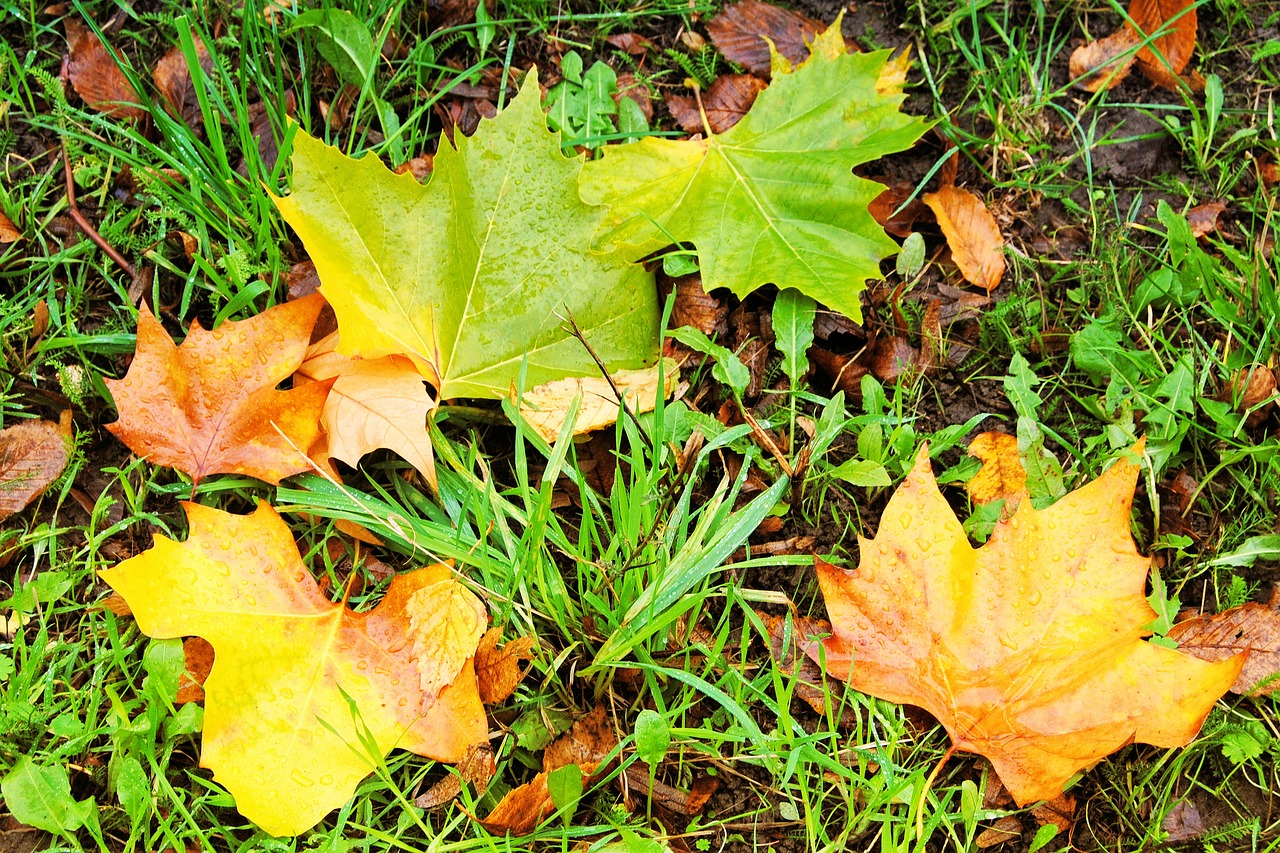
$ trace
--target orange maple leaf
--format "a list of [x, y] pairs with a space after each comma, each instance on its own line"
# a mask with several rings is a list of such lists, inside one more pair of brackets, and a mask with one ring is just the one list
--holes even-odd
[[121, 418], [107, 427], [133, 451], [155, 463], [184, 471], [196, 481], [212, 473], [241, 473], [275, 484], [282, 478], [311, 469], [306, 454], [320, 435], [320, 418], [332, 381], [320, 382], [283, 392], [275, 387], [295, 371], [307, 351], [309, 335], [325, 300], [314, 295], [272, 308], [244, 321], [228, 321], [209, 332], [194, 321], [185, 342], [177, 347], [145, 305], [140, 308], [136, 354], [123, 380], [106, 380]]
[[937, 486], [924, 449], [911, 472], [888, 503], [876, 538], [860, 540], [861, 560], [857, 571], [846, 571], [817, 559], [818, 576], [833, 626], [833, 636], [806, 649], [856, 689], [890, 701], [924, 707], [946, 727], [956, 749], [986, 756], [1020, 805], [1055, 797], [1073, 774], [1134, 740], [1166, 747], [1186, 745], [1195, 735], [1216, 700], [1232, 685], [1244, 661], [1242, 655], [1213, 664], [1143, 641], [1155, 614], [1143, 595], [1150, 559], [1139, 555], [1128, 528], [1138, 465], [1122, 459], [1102, 476], [1041, 511], [1024, 499], [1011, 519], [999, 521], [985, 546], [974, 549]]
[[251, 516], [239, 516], [184, 502], [191, 532], [183, 544], [158, 535], [152, 549], [99, 574], [126, 599], [142, 632], [157, 638], [199, 636], [210, 642], [216, 656], [204, 684], [206, 699], [201, 762], [234, 797], [239, 811], [272, 835], [292, 835], [305, 831], [350, 798], [358, 784], [394, 746], [442, 761], [459, 761], [470, 745], [486, 740], [487, 728], [472, 659], [476, 642], [454, 632], [471, 647], [448, 650], [457, 667], [445, 674], [435, 667], [429, 693], [421, 688], [425, 662], [416, 658], [415, 622], [429, 621], [433, 611], [454, 610], [458, 598], [483, 611], [483, 605], [454, 580], [450, 568], [439, 565], [396, 575], [377, 608], [359, 614], [326, 598], [302, 562], [290, 530], [271, 507], [262, 502]]

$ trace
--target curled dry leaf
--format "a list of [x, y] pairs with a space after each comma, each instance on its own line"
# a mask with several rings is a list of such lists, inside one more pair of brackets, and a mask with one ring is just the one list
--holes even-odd
[[703, 287], [701, 279], [697, 274], [679, 278], [675, 282], [675, 299], [672, 307], [671, 326], [675, 328], [682, 326], [691, 326], [710, 336], [725, 335], [728, 331], [728, 308], [723, 301], [707, 293]]
[[64, 23], [69, 52], [68, 63], [68, 76], [73, 88], [85, 103], [96, 111], [121, 119], [135, 119], [143, 117], [146, 113], [139, 105], [141, 99], [108, 50], [93, 31], [77, 18], [66, 17]]
[[427, 417], [435, 405], [420, 374], [409, 359], [395, 355], [363, 360], [337, 353], [338, 335], [336, 331], [309, 347], [296, 375], [312, 381], [333, 380], [320, 418], [327, 437], [326, 454], [355, 467], [365, 454], [380, 448], [390, 449], [414, 466], [434, 489], [437, 483], [433, 449], [427, 429]]
[[[153, 73], [154, 82], [168, 113], [186, 123], [193, 130], [200, 131], [203, 126], [202, 114], [198, 97], [187, 58], [180, 46], [173, 46], [158, 62]], [[214, 70], [213, 59], [200, 39], [195, 37], [194, 42], [198, 71], [205, 77], [210, 77]]]
[[876, 538], [859, 540], [861, 560], [856, 573], [815, 561], [834, 635], [823, 643], [829, 672], [849, 680], [854, 688], [886, 700], [923, 707], [946, 727], [956, 750], [985, 755], [1019, 804], [1056, 797], [1072, 775], [1132, 741], [1170, 747], [1192, 740], [1215, 702], [1236, 679], [1245, 660], [1241, 655], [1210, 663], [1145, 641], [1155, 615], [1144, 594], [1150, 559], [1139, 555], [1130, 532], [1130, 511], [1139, 465], [1122, 458], [1100, 477], [1042, 511], [1024, 499], [1012, 518], [998, 521], [986, 545], [973, 549], [934, 479], [926, 448], [886, 507]]
[[272, 835], [297, 835], [347, 801], [370, 769], [370, 758], [351, 745], [373, 744], [382, 758], [395, 746], [442, 761], [460, 760], [469, 745], [486, 740], [487, 728], [470, 657], [475, 648], [447, 650], [449, 660], [463, 660], [457, 671], [435, 680], [437, 687], [424, 695], [420, 686], [421, 665], [410, 610], [424, 611], [423, 593], [454, 583], [450, 568], [440, 565], [396, 575], [377, 608], [359, 614], [326, 598], [302, 562], [290, 530], [271, 507], [262, 502], [251, 516], [239, 516], [184, 502], [191, 535], [181, 544], [157, 534], [153, 548], [101, 573], [102, 578], [127, 600], [142, 632], [156, 638], [203, 636], [215, 649], [215, 660], [205, 684], [206, 698], [201, 762], [234, 797], [239, 811]]
[[[1076, 48], [1069, 60], [1070, 72], [1078, 87], [1091, 91], [1113, 87], [1127, 75], [1130, 67], [1135, 63], [1141, 73], [1154, 83], [1165, 88], [1178, 89], [1184, 85], [1180, 76], [1189, 62], [1195, 48], [1197, 29], [1197, 11], [1193, 0], [1132, 0], [1129, 10], [1130, 21], [1126, 21], [1119, 30], [1102, 40]], [[1161, 33], [1147, 44], [1142, 44], [1145, 37]]]
[[1020, 459], [1017, 436], [996, 432], [985, 432], [975, 437], [968, 447], [967, 454], [982, 461], [982, 468], [964, 485], [973, 503], [984, 504], [1003, 499], [1002, 519], [1012, 517], [1019, 504], [1027, 495], [1027, 476]]
[[[759, 94], [767, 85], [765, 81], [755, 76], [742, 74], [729, 74], [718, 77], [702, 96], [702, 107], [706, 114], [707, 126], [714, 133], [723, 133], [736, 124], [745, 116]], [[696, 97], [675, 95], [667, 98], [667, 106], [672, 115], [687, 133], [701, 133], [705, 130]]]
[[[562, 429], [574, 399], [580, 394], [582, 400], [573, 429], [574, 436], [585, 433], [616, 423], [621, 410], [617, 394], [622, 394], [629, 410], [638, 413], [651, 412], [656, 405], [661, 369], [663, 382], [662, 393], [664, 398], [670, 397], [679, 383], [679, 364], [669, 357], [652, 367], [635, 370], [620, 370], [607, 379], [601, 376], [555, 380], [525, 392], [519, 399], [519, 409], [524, 420], [547, 442], [554, 442]], [[513, 388], [512, 400], [517, 396]]]
[[1176, 623], [1166, 635], [1176, 641], [1180, 650], [1203, 660], [1220, 661], [1247, 652], [1248, 656], [1238, 677], [1230, 688], [1232, 692], [1246, 694], [1261, 686], [1260, 693], [1270, 693], [1280, 689], [1280, 638], [1280, 610], [1253, 602], [1216, 614], [1198, 616]]
[[1069, 59], [1069, 73], [1076, 87], [1090, 92], [1113, 88], [1127, 77], [1136, 59], [1136, 47], [1140, 40], [1135, 32], [1128, 25], [1106, 37], [1080, 46], [1074, 50]]
[[898, 182], [888, 187], [868, 205], [868, 209], [877, 222], [889, 233], [895, 236], [905, 238], [912, 233], [914, 223], [924, 206], [919, 199], [911, 199], [913, 186], [906, 182]]
[[492, 749], [488, 743], [479, 743], [470, 745], [463, 757], [457, 764], [455, 769], [414, 800], [414, 805], [420, 808], [429, 809], [437, 808], [451, 801], [461, 793], [463, 783], [469, 783], [475, 786], [476, 797], [483, 796], [497, 768]]
[[0, 210], [0, 244], [10, 244], [20, 241], [23, 237], [22, 233], [11, 219]]
[[240, 473], [273, 483], [312, 467], [305, 454], [320, 436], [320, 418], [331, 381], [319, 382], [283, 392], [275, 388], [301, 365], [323, 298], [315, 295], [274, 307], [244, 321], [226, 321], [213, 331], [205, 331], [194, 321], [185, 341], [177, 347], [144, 304], [140, 310], [135, 357], [123, 380], [105, 380], [121, 417], [108, 428], [138, 455], [189, 474], [196, 481], [213, 473]]
[[996, 221], [980, 197], [970, 191], [944, 184], [937, 192], [924, 195], [922, 200], [934, 213], [951, 249], [953, 259], [967, 281], [991, 291], [998, 286], [1005, 270], [1005, 260], [1002, 252], [1004, 241]]
[[520, 637], [506, 643], [501, 649], [496, 648], [502, 633], [501, 628], [491, 628], [481, 639], [475, 655], [475, 663], [481, 699], [485, 704], [498, 704], [509, 698], [524, 676], [520, 662], [533, 658], [534, 637]]
[[32, 420], [18, 423], [0, 431], [0, 521], [22, 510], [60, 476], [68, 461], [68, 441], [70, 437], [70, 423], [65, 430], [59, 423], [45, 420]]
[[740, 0], [725, 7], [707, 23], [706, 28], [714, 44], [724, 57], [757, 75], [768, 77], [772, 70], [770, 40], [780, 55], [792, 63], [800, 63], [808, 57], [810, 44], [818, 32], [826, 29], [821, 22], [759, 0]]
[[1220, 217], [1226, 210], [1226, 205], [1221, 202], [1209, 202], [1194, 207], [1187, 211], [1186, 218], [1193, 234], [1199, 238], [1218, 230]]

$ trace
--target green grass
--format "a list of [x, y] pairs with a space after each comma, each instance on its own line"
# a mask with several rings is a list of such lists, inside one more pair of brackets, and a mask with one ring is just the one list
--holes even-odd
[[[975, 424], [1016, 426], [1003, 389], [1016, 354], [1026, 358], [1042, 403], [1023, 413], [1072, 489], [1145, 433], [1152, 463], [1136, 505], [1134, 536], [1163, 561], [1162, 576], [1186, 606], [1224, 606], [1267, 594], [1276, 562], [1239, 566], [1220, 559], [1275, 528], [1280, 469], [1274, 413], [1264, 428], [1248, 428], [1225, 390], [1236, 371], [1275, 360], [1280, 266], [1273, 251], [1275, 194], [1254, 180], [1254, 157], [1277, 155], [1272, 116], [1253, 88], [1277, 83], [1274, 67], [1244, 63], [1266, 45], [1257, 24], [1276, 25], [1277, 10], [1226, 0], [1201, 4], [1200, 69], [1222, 81], [1222, 106], [1150, 90], [1136, 80], [1092, 97], [1066, 85], [1063, 58], [1084, 32], [1104, 34], [1121, 16], [1062, 4], [946, 4], [929, 0], [890, 7], [921, 50], [908, 107], [929, 96], [942, 134], [962, 151], [961, 180], [1010, 216], [1007, 285], [981, 314], [977, 349], [952, 371], [864, 385], [861, 400], [831, 395], [821, 381], [773, 397], [766, 416], [787, 435], [806, 417], [815, 428], [811, 458], [792, 483], [741, 427], [725, 429], [708, 416], [728, 394], [717, 386], [697, 408], [674, 402], [605, 436], [622, 464], [611, 490], [596, 492], [578, 462], [582, 447], [492, 425], [492, 411], [456, 410], [432, 433], [441, 466], [440, 498], [432, 499], [392, 457], [374, 457], [343, 487], [306, 475], [273, 490], [246, 478], [210, 478], [195, 490], [197, 500], [240, 513], [267, 497], [287, 516], [311, 568], [340, 590], [349, 568], [325, 549], [335, 519], [357, 520], [385, 541], [379, 556], [398, 568], [454, 559], [509, 637], [532, 635], [539, 641], [529, 677], [489, 720], [499, 772], [482, 798], [465, 787], [458, 805], [423, 814], [410, 801], [448, 769], [396, 751], [343, 809], [300, 839], [272, 840], [245, 823], [199, 763], [200, 707], [170, 704], [181, 653], [101, 606], [108, 591], [93, 573], [149, 546], [151, 532], [185, 535], [177, 502], [193, 490], [181, 476], [130, 457], [102, 426], [115, 418], [103, 378], [121, 376], [132, 345], [139, 292], [171, 328], [251, 315], [286, 297], [285, 276], [297, 252], [267, 193], [286, 188], [290, 118], [353, 153], [370, 151], [398, 165], [435, 146], [434, 105], [451, 84], [546, 54], [548, 43], [611, 62], [662, 90], [728, 70], [713, 54], [666, 41], [640, 65], [604, 45], [608, 34], [696, 28], [712, 9], [673, 2], [499, 2], [492, 16], [435, 31], [420, 4], [391, 0], [342, 4], [378, 49], [394, 31], [403, 49], [377, 58], [372, 74], [345, 80], [330, 72], [321, 34], [266, 19], [256, 4], [207, 4], [191, 15], [166, 0], [139, 9], [85, 2], [144, 94], [154, 62], [175, 44], [193, 59], [197, 37], [211, 52], [214, 72], [200, 94], [201, 133], [157, 108], [144, 126], [89, 112], [60, 83], [61, 25], [31, 4], [0, 2], [0, 208], [26, 236], [0, 253], [0, 427], [73, 409], [77, 440], [69, 472], [32, 507], [1, 526], [0, 777], [23, 757], [66, 770], [74, 799], [92, 799], [99, 830], [37, 838], [37, 849], [333, 851], [644, 849], [668, 833], [636, 790], [629, 809], [614, 781], [639, 759], [632, 731], [641, 709], [657, 711], [672, 736], [655, 778], [678, 788], [714, 776], [722, 792], [682, 837], [696, 851], [770, 843], [817, 851], [973, 849], [978, 834], [1015, 807], [983, 802], [994, 781], [984, 763], [960, 756], [944, 764], [922, 801], [921, 788], [948, 746], [944, 731], [902, 708], [852, 691], [830, 696], [825, 716], [796, 699], [796, 677], [772, 658], [761, 612], [821, 615], [821, 598], [802, 554], [727, 561], [771, 512], [837, 559], [856, 560], [857, 534], [871, 535], [890, 489], [839, 474], [881, 470], [896, 484], [926, 441], [944, 483], [972, 473], [960, 451]], [[1280, 715], [1276, 698], [1225, 698], [1196, 742], [1181, 751], [1131, 746], [1084, 775], [1071, 791], [1081, 799], [1072, 842], [1081, 849], [1134, 850], [1159, 844], [1166, 814], [1189, 795], [1219, 803], [1229, 815], [1206, 841], [1217, 849], [1276, 849], [1278, 824], [1255, 806], [1279, 789]], [[495, 837], [471, 820], [539, 769], [539, 743], [600, 702], [622, 735], [617, 764], [579, 799], [524, 840]], [[60, 157], [63, 142], [78, 182], [80, 203], [105, 239], [153, 277], [136, 284], [69, 223]], [[1134, 177], [1106, 165], [1141, 142], [1118, 118], [1150, 117], [1137, 136], [1168, 134], [1159, 167]], [[1228, 232], [1189, 239], [1179, 213], [1215, 198], [1230, 207]], [[350, 119], [335, 132], [319, 116], [345, 81], [358, 90]], [[1084, 253], [1042, 256], [1032, 238], [1063, 236], [1070, 227], [1084, 235]], [[946, 491], [976, 537], [991, 526], [953, 484]], [[948, 412], [955, 389], [989, 389], [975, 412]], [[261, 156], [253, 116], [264, 115], [283, 156]], [[1178, 473], [1197, 483], [1185, 512], [1169, 510]], [[554, 510], [567, 480], [582, 506]], [[50, 328], [36, 340], [33, 314], [44, 303]], [[707, 438], [688, 460], [681, 451], [696, 428]], [[173, 232], [191, 234], [198, 248], [189, 261]], [[733, 451], [747, 460], [731, 476], [722, 460]], [[918, 337], [920, 302], [903, 303]], [[773, 488], [750, 492], [752, 469]], [[374, 603], [373, 579], [354, 607]], [[930, 265], [918, 290], [942, 275]], [[796, 465], [803, 439], [784, 454]]]

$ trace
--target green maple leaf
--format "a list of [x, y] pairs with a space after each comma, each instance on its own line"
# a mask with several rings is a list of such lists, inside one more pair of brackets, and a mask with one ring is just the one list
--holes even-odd
[[583, 198], [611, 205], [600, 243], [628, 246], [636, 259], [674, 241], [690, 241], [697, 247], [705, 287], [727, 287], [740, 297], [766, 283], [792, 287], [857, 320], [861, 315], [858, 297], [868, 278], [880, 278], [879, 262], [899, 249], [868, 211], [868, 205], [885, 187], [852, 174], [855, 166], [910, 147], [928, 126], [923, 120], [900, 113], [900, 85], [879, 85], [888, 52], [847, 54], [838, 22], [815, 40], [810, 59], [792, 71], [775, 52], [773, 83], [761, 93], [744, 119], [725, 133], [700, 140], [643, 139], [632, 144], [606, 147], [604, 157], [587, 164], [583, 174]]
[[656, 357], [659, 319], [656, 290], [651, 275], [620, 252], [592, 251], [592, 239], [606, 209], [582, 202], [577, 186], [583, 160], [562, 155], [558, 135], [547, 131], [536, 75], [530, 72], [518, 96], [495, 119], [482, 121], [473, 138], [457, 135], [456, 147], [442, 138], [429, 184], [421, 187], [410, 174], [395, 175], [373, 156], [355, 160], [299, 132], [294, 142], [292, 192], [275, 203], [306, 245], [340, 325], [340, 353], [368, 358], [397, 354], [409, 357], [443, 397], [506, 397], [528, 358], [526, 387], [599, 371], [586, 349], [563, 328], [571, 316], [610, 370], [642, 367]]

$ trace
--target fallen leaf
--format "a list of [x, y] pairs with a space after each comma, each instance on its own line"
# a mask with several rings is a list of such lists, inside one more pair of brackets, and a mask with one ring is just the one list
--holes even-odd
[[1168, 638], [1177, 642], [1179, 650], [1206, 661], [1221, 661], [1248, 652], [1244, 665], [1230, 689], [1234, 693], [1249, 694], [1260, 688], [1259, 693], [1268, 694], [1280, 689], [1280, 636], [1280, 611], [1262, 604], [1250, 602], [1217, 614], [1205, 614], [1175, 623], [1167, 634]]
[[656, 49], [653, 43], [648, 39], [634, 32], [615, 33], [607, 37], [606, 42], [612, 46], [630, 55], [637, 56], [644, 55], [647, 51]]
[[68, 76], [74, 90], [88, 106], [101, 113], [121, 119], [135, 119], [143, 117], [146, 113], [139, 105], [141, 99], [108, 50], [94, 32], [77, 18], [68, 17], [63, 20], [69, 50]]
[[1060, 834], [1069, 832], [1074, 825], [1077, 802], [1076, 798], [1069, 794], [1063, 793], [1032, 809], [1031, 814], [1040, 826], [1053, 825]]
[[848, 54], [837, 23], [814, 40], [812, 58], [790, 72], [774, 74], [772, 84], [759, 95], [747, 116], [725, 133], [698, 140], [676, 140], [654, 137], [603, 149], [603, 156], [585, 164], [582, 176], [583, 198], [611, 206], [598, 242], [625, 247], [636, 260], [675, 241], [695, 244], [705, 288], [726, 287], [740, 297], [767, 283], [794, 288], [855, 319], [862, 317], [859, 298], [867, 279], [880, 277], [880, 261], [899, 249], [868, 212], [868, 204], [882, 192], [884, 186], [852, 174], [853, 167], [911, 146], [925, 128], [923, 121], [899, 112], [902, 96], [877, 94], [875, 84], [888, 59], [888, 53]]
[[[1091, 92], [1117, 85], [1129, 72], [1130, 67], [1135, 64], [1148, 79], [1160, 86], [1176, 90], [1186, 85], [1180, 76], [1189, 62], [1195, 48], [1197, 28], [1196, 5], [1190, 0], [1132, 0], [1128, 13], [1131, 20], [1126, 20], [1120, 29], [1105, 38], [1078, 47], [1069, 58], [1069, 71], [1077, 86]], [[1152, 36], [1158, 32], [1164, 33], [1144, 44], [1145, 36]]]
[[906, 479], [889, 500], [876, 538], [859, 540], [861, 563], [854, 573], [816, 559], [817, 571], [835, 635], [824, 642], [828, 670], [873, 697], [923, 707], [947, 728], [955, 749], [986, 756], [1019, 804], [1054, 798], [1072, 775], [1132, 741], [1167, 747], [1186, 745], [1195, 736], [1209, 710], [1240, 673], [1243, 655], [1212, 664], [1145, 641], [1145, 626], [1156, 617], [1144, 594], [1150, 559], [1139, 555], [1130, 533], [1130, 509], [1139, 466], [1122, 458], [1100, 477], [1041, 511], [1024, 499], [1011, 519], [998, 521], [986, 545], [973, 549], [935, 481], [924, 449]]
[[606, 211], [582, 203], [576, 181], [584, 160], [562, 156], [558, 135], [547, 133], [536, 74], [529, 73], [518, 96], [494, 119], [481, 122], [475, 136], [440, 145], [430, 180], [424, 187], [408, 175], [395, 175], [373, 156], [355, 160], [300, 132], [293, 141], [293, 192], [275, 202], [307, 247], [322, 280], [322, 291], [337, 314], [340, 332], [338, 352], [371, 360], [390, 355], [405, 355], [437, 389], [439, 398], [472, 397], [503, 398], [525, 370], [526, 388], [569, 377], [597, 375], [599, 368], [579, 340], [565, 330], [565, 318], [572, 317], [609, 370], [638, 369], [657, 356], [659, 314], [653, 276], [618, 253], [589, 252], [590, 240]]
[[22, 233], [11, 219], [1, 211], [0, 213], [0, 244], [11, 244], [19, 241], [23, 239]]
[[988, 828], [979, 833], [974, 842], [977, 849], [984, 849], [1016, 839], [1020, 839], [1022, 828], [1021, 820], [1016, 816], [1009, 815], [998, 819]]
[[1235, 411], [1247, 415], [1246, 425], [1253, 427], [1261, 423], [1268, 415], [1267, 406], [1261, 405], [1276, 395], [1277, 385], [1274, 372], [1265, 364], [1253, 363], [1236, 371], [1220, 396], [1225, 401], [1233, 404]]
[[535, 644], [534, 637], [520, 637], [506, 643], [501, 649], [496, 648], [503, 631], [499, 628], [491, 628], [481, 639], [475, 655], [475, 665], [481, 699], [486, 704], [500, 704], [510, 697], [524, 676], [520, 662], [533, 659], [532, 650]]
[[728, 331], [728, 308], [721, 300], [707, 293], [702, 286], [701, 278], [695, 274], [676, 279], [674, 287], [675, 293], [671, 317], [671, 327], [690, 326], [709, 336], [725, 335]]
[[[485, 828], [494, 834], [509, 834], [518, 836], [528, 834], [556, 809], [548, 788], [546, 772], [540, 772], [529, 782], [510, 790], [485, 818], [480, 821]], [[583, 768], [585, 777], [588, 768]]]
[[[706, 115], [707, 125], [713, 133], [723, 133], [738, 123], [746, 114], [758, 96], [768, 85], [760, 78], [750, 75], [729, 74], [718, 77], [701, 97], [702, 107]], [[704, 131], [702, 115], [699, 111], [697, 99], [693, 97], [676, 95], [668, 97], [666, 103], [672, 115], [687, 133], [700, 133]]]
[[1007, 519], [1012, 517], [1019, 504], [1028, 494], [1026, 472], [1020, 459], [1017, 437], [1006, 433], [986, 432], [975, 437], [969, 445], [967, 454], [982, 461], [982, 467], [965, 485], [971, 500], [977, 504], [987, 504], [999, 499], [1004, 501], [1001, 517]]
[[1128, 25], [1106, 37], [1080, 46], [1074, 50], [1069, 59], [1069, 73], [1075, 86], [1089, 92], [1113, 88], [1128, 76], [1137, 56], [1136, 47], [1140, 42], [1138, 35]]
[[[581, 394], [581, 402], [573, 430], [574, 435], [583, 434], [616, 423], [621, 410], [617, 394], [621, 394], [629, 409], [637, 414], [652, 411], [657, 403], [660, 365], [647, 368], [617, 371], [609, 379], [599, 376], [556, 380], [526, 391], [518, 399], [521, 417], [548, 443], [554, 442], [562, 429], [574, 399]], [[679, 382], [679, 364], [668, 357], [661, 366], [664, 399], [671, 396]], [[511, 397], [514, 403], [517, 395], [513, 387]]]
[[69, 434], [57, 423], [45, 420], [33, 420], [20, 422], [0, 431], [0, 522], [22, 510], [61, 475], [69, 460], [68, 445]]
[[484, 795], [492, 778], [498, 769], [492, 749], [488, 743], [480, 743], [469, 746], [462, 759], [457, 762], [455, 772], [451, 772], [414, 800], [414, 805], [420, 808], [429, 809], [437, 808], [455, 799], [461, 793], [463, 782], [474, 785], [476, 798]]
[[208, 641], [198, 637], [188, 637], [183, 644], [185, 670], [179, 681], [178, 690], [173, 703], [180, 705], [205, 699], [204, 684], [211, 670], [215, 656], [214, 649]]
[[543, 772], [550, 772], [569, 764], [576, 764], [583, 768], [584, 777], [592, 776], [595, 768], [619, 743], [604, 706], [598, 704], [588, 713], [576, 721], [573, 726], [545, 749], [543, 757]]
[[809, 45], [818, 33], [825, 29], [821, 22], [759, 0], [741, 0], [725, 7], [705, 24], [707, 31], [713, 43], [725, 58], [745, 68], [754, 74], [768, 77], [772, 68], [770, 41], [780, 55], [796, 65], [807, 59], [810, 53]]
[[[827, 699], [840, 697], [844, 691], [843, 685], [826, 675], [816, 661], [804, 654], [804, 646], [812, 642], [814, 637], [830, 634], [830, 624], [825, 621], [799, 617], [787, 618], [760, 613], [767, 630], [770, 654], [780, 670], [795, 678], [795, 695], [821, 716], [828, 717], [832, 710]], [[839, 710], [839, 724], [847, 726], [857, 721], [851, 707], [842, 705]]]
[[869, 205], [869, 211], [873, 217], [889, 234], [904, 238], [912, 233], [914, 223], [923, 208], [922, 201], [912, 198], [913, 186], [906, 182], [899, 182], [886, 188]]
[[409, 618], [409, 634], [412, 639], [412, 655], [417, 663], [421, 693], [425, 696], [432, 696], [451, 683], [474, 656], [489, 619], [483, 603], [451, 574], [421, 587], [409, 597], [405, 611]]
[[1204, 836], [1209, 830], [1198, 808], [1190, 799], [1179, 802], [1172, 807], [1166, 815], [1162, 823], [1162, 829], [1166, 834], [1162, 841], [1166, 843], [1176, 843], [1194, 840]]
[[154, 463], [182, 470], [196, 481], [212, 473], [239, 473], [274, 483], [312, 467], [305, 454], [320, 436], [320, 418], [331, 382], [319, 382], [284, 392], [275, 387], [297, 369], [306, 353], [310, 332], [324, 301], [315, 295], [279, 305], [243, 321], [226, 321], [213, 331], [204, 331], [195, 320], [184, 343], [177, 347], [144, 304], [139, 311], [137, 351], [124, 379], [106, 381], [121, 418], [107, 427], [132, 450]]
[[350, 357], [337, 353], [339, 334], [335, 332], [307, 348], [306, 358], [298, 368], [297, 375], [313, 381], [333, 380], [320, 418], [327, 437], [326, 454], [355, 467], [365, 454], [380, 448], [390, 449], [414, 466], [434, 489], [437, 485], [434, 455], [427, 427], [427, 416], [435, 406], [420, 374], [409, 359], [399, 356], [389, 356], [368, 360]]
[[1209, 202], [1194, 207], [1187, 211], [1186, 218], [1193, 234], [1199, 238], [1218, 230], [1220, 217], [1226, 211], [1226, 205], [1221, 202]]
[[1006, 263], [1002, 252], [1004, 240], [995, 220], [980, 197], [970, 191], [945, 184], [937, 192], [925, 194], [921, 199], [934, 213], [951, 249], [952, 257], [965, 279], [971, 283], [985, 288], [989, 293], [998, 286], [1005, 270]]
[[[168, 114], [181, 120], [190, 128], [198, 131], [203, 128], [203, 118], [198, 97], [187, 58], [180, 46], [173, 46], [157, 63], [153, 73], [154, 82]], [[211, 78], [214, 72], [214, 62], [203, 42], [197, 37], [193, 37], [198, 69], [203, 77]]]
[[[487, 740], [487, 727], [468, 650], [452, 650], [453, 659], [465, 659], [443, 689], [424, 694], [420, 690], [421, 664], [413, 655], [417, 642], [410, 629], [410, 603], [425, 591], [453, 582], [450, 568], [439, 565], [397, 575], [376, 608], [360, 614], [327, 599], [301, 561], [290, 530], [270, 506], [262, 502], [251, 516], [236, 516], [192, 503], [184, 503], [191, 535], [182, 544], [157, 534], [152, 549], [99, 574], [127, 600], [143, 633], [156, 638], [199, 636], [210, 642], [217, 655], [204, 686], [206, 697], [201, 762], [233, 796], [241, 813], [274, 836], [303, 833], [352, 796], [357, 785], [394, 746], [441, 761], [459, 761], [469, 745]], [[365, 755], [362, 744], [373, 745], [378, 754]]]

